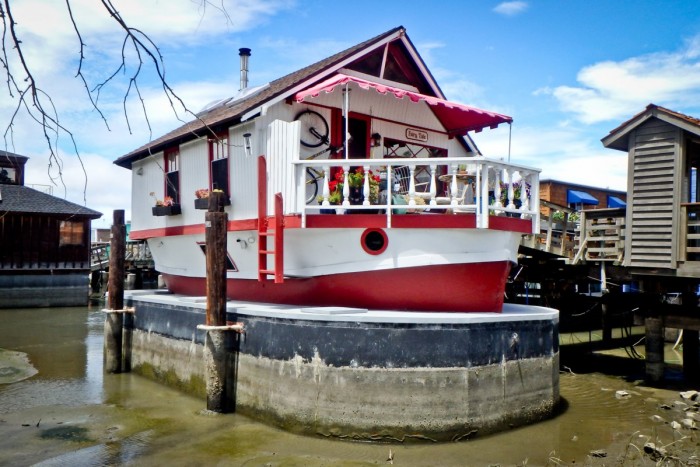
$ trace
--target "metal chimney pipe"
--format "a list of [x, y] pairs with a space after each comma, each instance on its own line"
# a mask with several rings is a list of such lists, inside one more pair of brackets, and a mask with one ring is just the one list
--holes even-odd
[[239, 48], [240, 64], [240, 87], [239, 91], [245, 90], [248, 86], [248, 63], [251, 52], [251, 48]]

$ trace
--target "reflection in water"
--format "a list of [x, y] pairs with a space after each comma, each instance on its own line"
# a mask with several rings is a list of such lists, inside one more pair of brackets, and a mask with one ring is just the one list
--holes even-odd
[[[386, 464], [390, 448], [396, 465], [523, 465], [545, 465], [552, 459], [560, 459], [564, 463], [587, 463], [589, 452], [599, 449], [622, 452], [637, 430], [651, 432], [653, 423], [649, 417], [659, 413], [659, 403], [678, 399], [677, 392], [648, 388], [598, 373], [561, 375], [561, 393], [566, 411], [554, 419], [505, 433], [458, 443], [399, 445], [357, 443], [297, 436], [260, 424], [237, 414], [219, 415], [204, 412], [205, 401], [192, 398], [133, 374], [104, 375], [102, 368], [102, 338], [104, 317], [98, 308], [65, 308], [33, 310], [0, 310], [0, 348], [26, 352], [39, 373], [30, 379], [0, 386], [0, 464], [79, 465], [202, 465], [222, 463], [233, 465], [366, 465]], [[49, 429], [51, 433], [82, 433], [82, 438], [42, 437]], [[630, 397], [616, 398], [616, 390], [626, 390]]]

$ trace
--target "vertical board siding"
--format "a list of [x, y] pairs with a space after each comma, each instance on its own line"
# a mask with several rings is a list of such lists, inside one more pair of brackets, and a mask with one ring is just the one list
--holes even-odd
[[283, 194], [283, 208], [285, 214], [296, 212], [296, 190], [294, 172], [295, 167], [292, 162], [299, 159], [300, 147], [300, 122], [286, 122], [279, 120], [275, 120], [268, 127], [267, 142], [267, 164], [269, 177], [268, 182], [268, 205], [267, 212], [271, 215], [274, 211], [274, 195], [279, 192]]
[[628, 222], [628, 230], [629, 234], [626, 264], [633, 267], [655, 267], [674, 268], [676, 259], [675, 244], [676, 219], [673, 208], [677, 194], [675, 182], [678, 170], [678, 162], [679, 132], [677, 128], [658, 119], [652, 119], [636, 129], [630, 140], [631, 144], [630, 150], [632, 187], [631, 200], [631, 218]]
[[[229, 219], [249, 219], [257, 217], [257, 157], [262, 153], [260, 140], [253, 124], [246, 124], [230, 129], [230, 139], [229, 164], [230, 176], [231, 206], [226, 210], [229, 210]], [[252, 133], [252, 147], [251, 156], [246, 156], [245, 151], [243, 134]]]

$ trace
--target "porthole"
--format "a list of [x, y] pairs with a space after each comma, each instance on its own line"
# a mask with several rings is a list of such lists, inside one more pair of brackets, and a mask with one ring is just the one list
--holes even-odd
[[361, 244], [366, 253], [373, 255], [378, 255], [384, 252], [388, 245], [388, 238], [385, 232], [380, 229], [368, 229], [363, 232], [361, 239]]

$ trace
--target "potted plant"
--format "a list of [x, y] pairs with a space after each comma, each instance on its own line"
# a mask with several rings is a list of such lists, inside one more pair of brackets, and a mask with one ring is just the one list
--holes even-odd
[[[363, 168], [359, 167], [356, 170], [352, 171], [348, 174], [348, 182], [350, 189], [349, 199], [351, 204], [362, 204], [364, 200], [364, 196], [363, 192], [364, 188], [364, 180], [365, 174]], [[367, 174], [369, 178], [369, 200], [372, 205], [378, 203], [380, 177], [369, 170]], [[342, 177], [343, 173], [342, 170], [338, 173]]]
[[[210, 190], [206, 188], [195, 190], [195, 199], [194, 201], [195, 209], [206, 210], [208, 209], [210, 193], [214, 192], [223, 193], [223, 190], [218, 189]], [[229, 196], [223, 195], [223, 206], [231, 205]]]
[[[177, 215], [181, 214], [181, 208], [180, 204], [174, 203], [173, 198], [169, 196], [165, 196], [163, 200], [155, 199], [155, 206], [152, 207], [152, 214], [155, 216], [164, 216]], [[153, 192], [149, 194], [155, 198], [155, 194]]]

